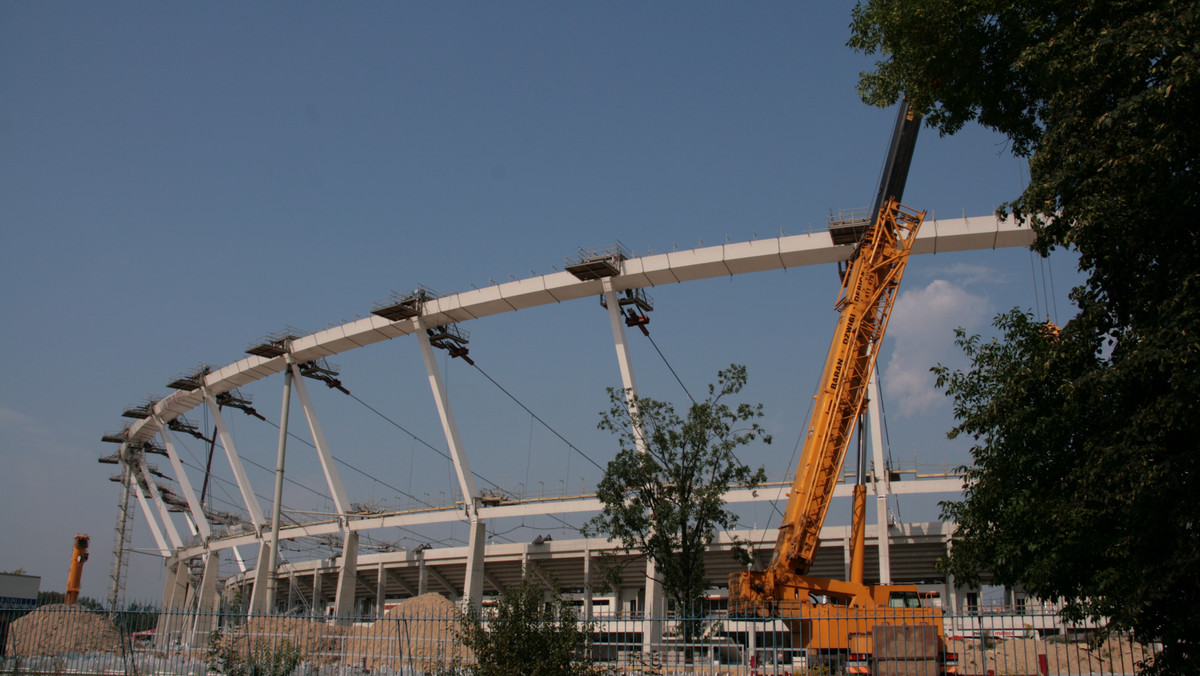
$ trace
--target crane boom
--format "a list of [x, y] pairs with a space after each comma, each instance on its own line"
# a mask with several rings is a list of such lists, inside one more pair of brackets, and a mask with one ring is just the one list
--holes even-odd
[[856, 423], [865, 407], [867, 387], [910, 251], [924, 216], [900, 205], [920, 125], [904, 101], [899, 109], [871, 218], [873, 222], [860, 232], [856, 251], [847, 264], [836, 306], [839, 319], [823, 371], [800, 461], [780, 527], [772, 567], [804, 576], [808, 571]]
[[874, 210], [869, 217], [830, 231], [835, 243], [858, 243], [843, 272], [842, 286], [835, 306], [840, 315], [822, 374], [800, 461], [784, 511], [772, 562], [764, 570], [735, 573], [729, 578], [729, 612], [739, 616], [755, 615], [782, 618], [791, 630], [794, 647], [802, 646], [833, 665], [862, 670], [871, 659], [894, 660], [896, 643], [912, 635], [936, 637], [935, 646], [919, 656], [903, 652], [905, 660], [926, 659], [949, 672], [956, 658], [944, 650], [940, 611], [922, 609], [916, 585], [865, 585], [861, 573], [864, 485], [855, 486], [855, 518], [850, 581], [832, 580], [808, 575], [819, 544], [819, 538], [855, 427], [865, 407], [869, 381], [914, 241], [925, 215], [900, 204], [920, 121], [902, 102]]
[[906, 208], [890, 197], [882, 208], [876, 225], [865, 233], [844, 277], [837, 305], [840, 316], [822, 376], [801, 458], [783, 517], [771, 567], [801, 575], [808, 572], [855, 425], [865, 405], [868, 380], [878, 355], [878, 348], [885, 331], [909, 254], [924, 215]]

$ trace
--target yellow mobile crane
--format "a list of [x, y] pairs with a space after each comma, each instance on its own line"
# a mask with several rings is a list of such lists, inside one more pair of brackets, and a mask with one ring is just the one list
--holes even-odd
[[765, 570], [734, 573], [729, 580], [730, 615], [780, 617], [790, 629], [793, 647], [804, 647], [809, 658], [852, 673], [954, 673], [955, 656], [944, 654], [941, 609], [921, 607], [921, 596], [912, 584], [866, 585], [863, 580], [865, 492], [860, 461], [859, 481], [853, 492], [850, 581], [820, 578], [808, 575], [819, 543], [819, 537], [854, 429], [865, 407], [869, 381], [910, 251], [925, 214], [899, 204], [920, 122], [902, 102], [871, 220], [830, 231], [836, 243], [857, 242], [857, 248], [845, 267], [836, 307], [840, 316], [822, 376], [803, 450], [781, 523], [773, 559]]

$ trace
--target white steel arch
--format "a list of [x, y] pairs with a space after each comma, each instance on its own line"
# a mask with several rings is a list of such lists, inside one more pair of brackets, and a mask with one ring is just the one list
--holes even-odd
[[[250, 544], [265, 545], [270, 538], [261, 508], [256, 499], [223, 426], [214, 397], [281, 372], [300, 364], [415, 333], [424, 338], [424, 329], [464, 322], [502, 313], [621, 291], [726, 276], [845, 261], [853, 251], [852, 245], [833, 245], [826, 230], [812, 233], [741, 242], [621, 260], [617, 274], [601, 279], [580, 279], [568, 272], [557, 272], [425, 300], [419, 316], [393, 321], [373, 315], [288, 341], [287, 352], [271, 358], [253, 355], [204, 374], [195, 389], [179, 391], [153, 404], [148, 417], [134, 421], [126, 431], [126, 445], [150, 444], [174, 420], [194, 408], [206, 405], [221, 428], [221, 435], [253, 524], [253, 532], [229, 536], [200, 538], [201, 542], [177, 543], [169, 553], [163, 548], [168, 565]], [[338, 517], [279, 528], [279, 540], [343, 533], [355, 542], [359, 532], [385, 528], [455, 522], [468, 518], [473, 522], [534, 514], [594, 512], [601, 507], [596, 499], [530, 500], [517, 504], [481, 505], [463, 455], [463, 465], [455, 464], [465, 490], [473, 496], [464, 506], [403, 513], [359, 515], [347, 513], [347, 500], [333, 471]], [[1035, 235], [1029, 226], [989, 216], [926, 221], [912, 250], [918, 254], [1027, 246]], [[902, 483], [882, 490], [893, 493], [959, 490], [959, 480], [924, 481], [920, 487]], [[732, 503], [765, 499], [747, 490], [734, 490], [726, 498]], [[320, 429], [308, 405], [303, 406], [313, 436], [320, 437]], [[165, 545], [151, 510], [145, 510], [159, 545]], [[172, 529], [168, 517], [163, 513], [168, 534]], [[199, 532], [210, 531], [206, 523]], [[330, 466], [322, 453], [322, 464]]]
[[[580, 280], [566, 272], [558, 272], [429, 299], [420, 318], [393, 322], [374, 315], [295, 339], [290, 345], [293, 362], [310, 361], [414, 333], [420, 326], [431, 327], [463, 322], [505, 312], [602, 295], [601, 280]], [[832, 244], [826, 231], [741, 242], [627, 259], [622, 264], [620, 274], [612, 278], [613, 290], [620, 291], [717, 277], [844, 261], [852, 254], [853, 246]], [[914, 254], [947, 252], [1030, 245], [1035, 235], [1028, 226], [987, 216], [945, 220], [927, 219], [912, 250]], [[203, 387], [216, 395], [281, 372], [288, 365], [285, 356], [268, 358], [253, 355], [206, 374]], [[134, 443], [149, 441], [158, 431], [158, 419], [168, 422], [203, 403], [201, 390], [176, 392], [154, 404], [154, 415], [131, 424], [127, 441]]]

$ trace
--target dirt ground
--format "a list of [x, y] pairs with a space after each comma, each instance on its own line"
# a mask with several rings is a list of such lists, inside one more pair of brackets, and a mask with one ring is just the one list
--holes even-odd
[[947, 642], [947, 651], [958, 653], [959, 674], [985, 674], [990, 670], [996, 674], [1031, 675], [1039, 674], [1039, 655], [1045, 654], [1049, 673], [1134, 673], [1140, 661], [1150, 654], [1142, 645], [1134, 643], [1127, 638], [1113, 637], [1093, 649], [1085, 643], [1064, 641], [1056, 639], [1046, 640], [1032, 638], [995, 641], [985, 651], [979, 641], [952, 640]]

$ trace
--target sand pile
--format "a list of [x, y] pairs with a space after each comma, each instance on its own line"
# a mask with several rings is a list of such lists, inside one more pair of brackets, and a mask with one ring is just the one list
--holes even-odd
[[101, 614], [62, 604], [55, 604], [41, 607], [13, 622], [10, 626], [6, 644], [6, 655], [13, 657], [53, 656], [68, 653], [117, 652], [121, 649], [120, 635], [114, 623]]
[[470, 653], [457, 641], [458, 616], [454, 604], [439, 594], [431, 593], [409, 599], [387, 611], [384, 616], [372, 624], [352, 627], [347, 631], [343, 647], [344, 663], [371, 670], [383, 666], [395, 668], [410, 666], [421, 670], [457, 659], [467, 659]]
[[999, 641], [985, 651], [981, 649], [979, 641], [947, 641], [947, 650], [958, 653], [959, 674], [982, 674], [991, 669], [996, 673], [1039, 674], [1038, 654], [1046, 654], [1049, 673], [1133, 673], [1140, 661], [1151, 655], [1147, 648], [1126, 638], [1112, 637], [1095, 648], [1090, 648], [1086, 643], [1031, 639], [1015, 639]]
[[296, 617], [268, 616], [251, 618], [246, 624], [225, 630], [219, 640], [221, 648], [232, 649], [237, 655], [249, 655], [254, 651], [273, 650], [284, 646], [284, 640], [298, 650], [303, 659], [326, 664], [335, 660], [338, 642], [343, 630], [330, 624]]

